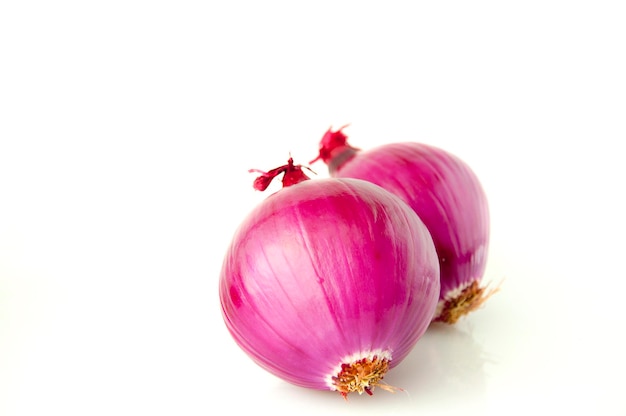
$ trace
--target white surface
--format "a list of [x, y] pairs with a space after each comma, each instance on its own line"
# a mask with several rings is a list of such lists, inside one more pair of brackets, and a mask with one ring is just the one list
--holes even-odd
[[[626, 415], [624, 340], [624, 185], [623, 148], [626, 107], [625, 15], [622, 1], [433, 2], [429, 5], [389, 2], [375, 6], [361, 2], [227, 2], [131, 2], [2, 2], [0, 10], [0, 415], [206, 415], [231, 409], [289, 415], [338, 414], [543, 414], [546, 408], [557, 413]], [[253, 192], [248, 168], [269, 169], [283, 163], [290, 151], [299, 164], [312, 158], [325, 128], [346, 123], [353, 144], [364, 148], [401, 139], [433, 143], [461, 156], [475, 169], [487, 191], [492, 209], [492, 238], [486, 279], [502, 283], [501, 290], [483, 308], [455, 326], [430, 329], [410, 356], [385, 379], [406, 392], [393, 394], [378, 390], [373, 397], [353, 396], [347, 404], [338, 395], [293, 387], [259, 369], [234, 344], [222, 323], [216, 291], [222, 254], [236, 226], [252, 206], [267, 195]], [[323, 176], [324, 166], [312, 166]]]

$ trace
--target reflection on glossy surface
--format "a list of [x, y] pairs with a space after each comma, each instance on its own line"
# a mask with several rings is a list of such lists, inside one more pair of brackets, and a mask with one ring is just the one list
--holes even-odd
[[404, 363], [397, 368], [395, 373], [390, 374], [388, 381], [403, 387], [412, 397], [416, 402], [422, 399], [436, 410], [469, 409], [478, 410], [484, 406], [486, 390], [486, 384], [484, 368], [487, 358], [482, 346], [473, 339], [470, 328], [464, 328], [462, 324], [455, 326], [437, 323], [433, 323]]

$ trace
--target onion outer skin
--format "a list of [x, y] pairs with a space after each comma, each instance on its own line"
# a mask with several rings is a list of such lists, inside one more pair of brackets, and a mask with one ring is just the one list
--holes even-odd
[[225, 323], [236, 343], [258, 364], [273, 374], [295, 385], [320, 390], [337, 390], [332, 378], [347, 360], [383, 355], [389, 359], [389, 369], [397, 366], [409, 353], [426, 330], [436, 308], [440, 287], [437, 254], [430, 234], [418, 216], [399, 198], [373, 184], [356, 179], [336, 179], [326, 178], [306, 181], [280, 190], [261, 202], [239, 226], [227, 251], [220, 276], [219, 293]]
[[[477, 308], [489, 296], [478, 284], [482, 279], [486, 268], [489, 240], [489, 209], [486, 194], [476, 175], [465, 162], [456, 156], [437, 147], [415, 142], [397, 142], [362, 151], [346, 145], [335, 149], [326, 161], [331, 176], [337, 178], [358, 178], [372, 182], [400, 197], [417, 213], [431, 233], [439, 256], [441, 276], [441, 287], [440, 300], [434, 319], [453, 324], [463, 315]], [[449, 313], [447, 307], [459, 309]]]

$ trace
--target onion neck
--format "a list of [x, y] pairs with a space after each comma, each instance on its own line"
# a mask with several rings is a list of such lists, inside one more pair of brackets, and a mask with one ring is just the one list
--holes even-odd
[[335, 173], [340, 170], [342, 166], [354, 157], [355, 157], [359, 150], [350, 146], [344, 146], [344, 147], [336, 149], [329, 161], [327, 163], [328, 168], [331, 176]]
[[290, 157], [286, 165], [281, 166], [266, 172], [256, 169], [251, 169], [248, 171], [261, 173], [261, 175], [256, 178], [253, 185], [256, 190], [263, 191], [269, 186], [273, 179], [282, 173], [283, 175], [282, 182], [283, 188], [311, 179], [304, 173], [302, 165], [295, 165], [292, 158]]
[[333, 132], [331, 128], [329, 128], [322, 138], [319, 145], [319, 155], [309, 163], [311, 164], [321, 159], [325, 163], [327, 164], [331, 175], [339, 170], [346, 162], [354, 157], [359, 150], [349, 145], [347, 141], [348, 137], [342, 130], [349, 125], [345, 125]]

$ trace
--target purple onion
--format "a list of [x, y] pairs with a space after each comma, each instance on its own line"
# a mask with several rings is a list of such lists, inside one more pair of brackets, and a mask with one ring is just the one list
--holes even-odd
[[493, 292], [480, 285], [486, 266], [489, 237], [489, 213], [486, 195], [477, 177], [467, 164], [454, 155], [441, 149], [421, 143], [407, 142], [387, 144], [365, 151], [350, 146], [347, 142], [347, 137], [342, 131], [345, 126], [336, 131], [328, 130], [320, 142], [320, 154], [316, 160], [321, 159], [328, 165], [331, 177], [363, 179], [378, 185], [401, 198], [415, 211], [430, 231], [438, 253], [441, 275], [441, 290], [439, 304], [433, 320], [453, 324], [462, 316], [478, 308]]
[[374, 387], [390, 389], [382, 380], [388, 370], [398, 365], [409, 353], [428, 327], [436, 307], [440, 289], [438, 259], [431, 236], [419, 217], [400, 199], [376, 185], [357, 179], [326, 179], [307, 180], [301, 169], [290, 160], [288, 165], [268, 172], [255, 181], [256, 189], [265, 189], [273, 177], [280, 173], [297, 180], [283, 179], [284, 188], [271, 195], [254, 208], [238, 228], [226, 253], [220, 278], [219, 291], [224, 320], [236, 343], [258, 364], [273, 374], [293, 384], [307, 388], [339, 391], [345, 398], [351, 392], [371, 394]]

